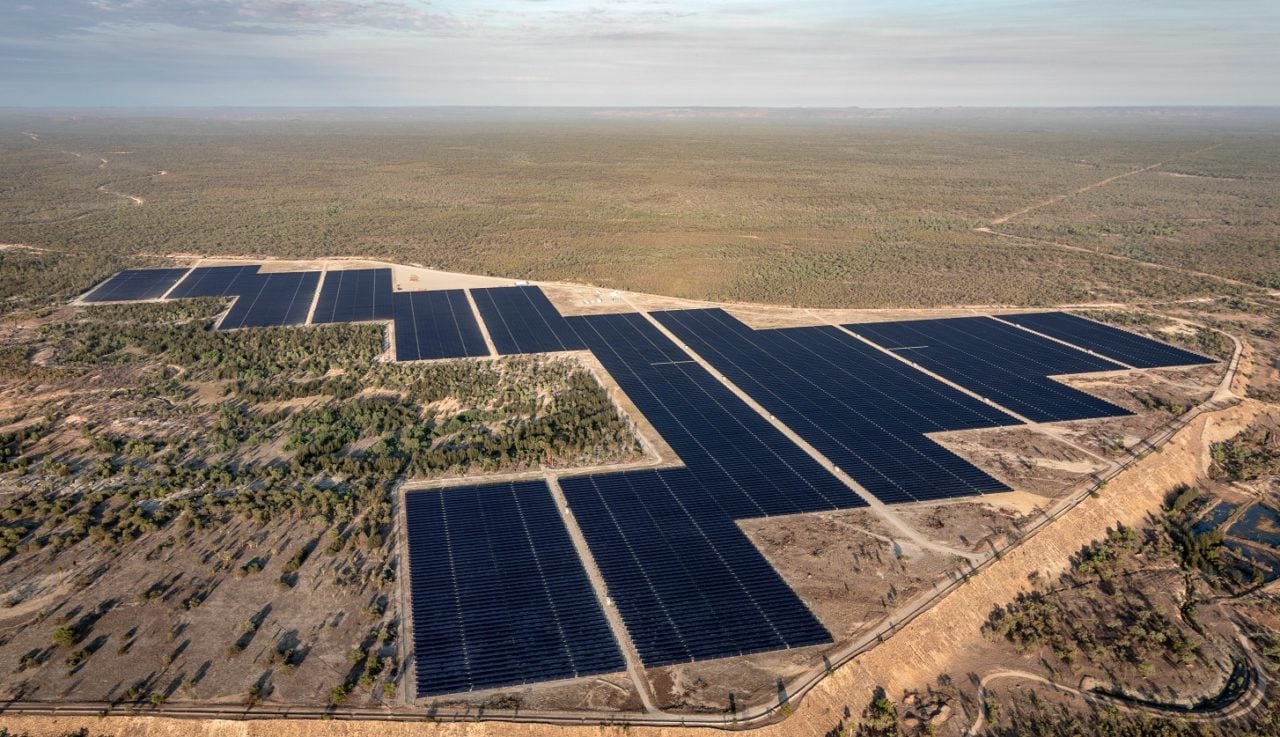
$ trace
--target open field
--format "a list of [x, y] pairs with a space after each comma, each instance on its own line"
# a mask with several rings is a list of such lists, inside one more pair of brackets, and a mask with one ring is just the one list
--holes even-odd
[[[1076, 113], [1009, 114], [1003, 121], [961, 112], [883, 114], [822, 120], [625, 119], [586, 116], [544, 119], [257, 120], [8, 115], [0, 118], [0, 242], [52, 249], [53, 253], [5, 251], [0, 297], [21, 294], [21, 277], [58, 259], [61, 268], [50, 284], [62, 297], [145, 254], [184, 252], [231, 256], [323, 257], [355, 254], [470, 273], [580, 282], [673, 296], [819, 307], [921, 307], [962, 304], [1048, 304], [1185, 297], [1242, 289], [1202, 276], [1095, 256], [1089, 249], [1105, 249], [1261, 284], [1275, 278], [1264, 262], [1275, 232], [1276, 150], [1274, 129], [1266, 112]], [[997, 230], [1059, 239], [1084, 251], [973, 231], [1029, 205], [1162, 161], [1169, 164], [1010, 219]], [[1142, 212], [1143, 222], [1105, 224], [1125, 212]], [[97, 190], [103, 186], [144, 199], [142, 205]], [[1212, 174], [1213, 179], [1166, 176], [1166, 172]], [[1091, 238], [1105, 225], [1121, 235]], [[1100, 214], [1089, 202], [1111, 202]]]

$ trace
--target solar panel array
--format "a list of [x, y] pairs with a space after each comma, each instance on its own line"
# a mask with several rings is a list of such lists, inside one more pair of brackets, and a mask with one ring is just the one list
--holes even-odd
[[489, 356], [489, 351], [465, 293], [461, 290], [393, 293], [393, 306], [396, 361]]
[[472, 295], [498, 352], [502, 355], [581, 350], [583, 345], [566, 320], [537, 286], [472, 289]]
[[622, 671], [626, 665], [547, 487], [541, 480], [407, 493], [405, 499], [418, 697]]
[[[681, 460], [685, 467], [565, 478], [559, 483], [644, 664], [652, 666], [829, 643], [832, 637], [737, 526], [741, 519], [862, 507], [864, 501], [695, 361], [640, 313], [563, 318], [536, 286], [472, 290], [498, 352], [508, 354], [590, 349]], [[405, 506], [419, 697], [621, 671], [626, 666], [546, 484], [530, 481], [408, 493]], [[655, 312], [655, 318], [774, 415], [886, 503], [910, 502], [1005, 490], [1005, 485], [928, 439], [925, 433], [1016, 424], [1014, 418], [831, 326], [754, 331], [720, 309]], [[127, 270], [95, 289], [86, 301], [146, 299], [212, 296], [236, 296], [220, 328], [304, 323], [314, 299], [317, 323], [392, 319], [397, 361], [489, 355], [488, 347], [464, 290], [394, 293], [388, 268], [329, 272], [317, 297], [320, 272], [260, 273], [257, 266], [198, 268], [180, 282], [184, 269]], [[1127, 415], [1123, 409], [1048, 378], [1055, 375], [1117, 369], [1119, 364], [996, 320], [979, 317], [849, 325], [848, 330], [1035, 422]], [[1140, 367], [1202, 363], [1209, 359], [1070, 315], [1049, 313], [1006, 317], [1011, 322]]]
[[928, 438], [923, 433], [1018, 424], [1014, 418], [943, 383], [830, 326], [755, 331], [719, 308], [655, 312], [654, 317], [720, 372], [885, 503], [923, 501], [1009, 490], [1007, 486]]
[[1002, 315], [1003, 320], [1058, 339], [1137, 368], [1197, 365], [1213, 363], [1213, 359], [1082, 317], [1061, 312]]
[[187, 298], [237, 296], [254, 290], [257, 286], [259, 266], [255, 265], [240, 266], [201, 267], [193, 269], [190, 274], [177, 285], [169, 295], [169, 299]]
[[225, 330], [249, 327], [265, 327], [305, 324], [319, 281], [320, 272], [313, 271], [259, 274], [242, 280], [242, 290], [219, 325], [219, 329]]
[[734, 519], [858, 507], [866, 503], [692, 360], [642, 316], [634, 313], [567, 318], [574, 328], [636, 406], [683, 461], [686, 468], [563, 478], [561, 485], [644, 664], [651, 666], [831, 642], [829, 634], [734, 523]]
[[188, 270], [183, 268], [160, 268], [156, 269], [131, 269], [122, 271], [108, 279], [81, 299], [85, 302], [135, 301], [161, 298]]
[[942, 319], [851, 324], [845, 328], [1035, 422], [1061, 421], [1129, 415], [1127, 410], [1048, 378], [1056, 375], [1120, 369], [1117, 364], [986, 317], [962, 317]]
[[388, 320], [393, 318], [392, 296], [393, 292], [391, 268], [328, 271], [325, 275], [312, 320], [314, 324]]

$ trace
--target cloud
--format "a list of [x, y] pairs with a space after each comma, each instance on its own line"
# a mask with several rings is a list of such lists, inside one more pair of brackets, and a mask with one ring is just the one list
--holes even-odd
[[746, 105], [887, 106], [911, 105], [1280, 104], [1271, 69], [1280, 68], [1280, 4], [1272, 0], [1153, 0], [1147, 3], [1082, 0], [436, 0], [44, 0], [19, 5], [0, 2], [1, 98], [12, 104], [236, 104], [264, 100], [316, 105], [526, 104], [531, 105]]
[[199, 30], [241, 33], [298, 34], [329, 32], [360, 28], [405, 31], [422, 30], [450, 25], [451, 19], [448, 13], [429, 12], [425, 4], [386, 0], [43, 0], [38, 3], [0, 7], [0, 27], [8, 28], [4, 35], [56, 35], [103, 27], [124, 28], [151, 25], [161, 25]]

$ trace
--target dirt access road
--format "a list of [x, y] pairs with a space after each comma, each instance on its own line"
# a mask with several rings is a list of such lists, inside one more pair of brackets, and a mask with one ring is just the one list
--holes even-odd
[[1222, 143], [1218, 143], [1107, 178], [1002, 215], [981, 226], [974, 228], [975, 232], [1037, 245], [1072, 251], [1140, 265], [1149, 268], [1180, 273], [1236, 286], [1258, 289], [1258, 285], [1214, 274], [1176, 266], [1156, 263], [1117, 254], [1108, 253], [1086, 247], [1045, 240], [1036, 239], [1000, 232], [995, 228], [1017, 217], [1108, 185], [1120, 180], [1157, 169], [1179, 159], [1203, 153], [1220, 147]]
[[1082, 194], [1107, 185], [1119, 180], [1156, 169], [1178, 159], [1203, 153], [1220, 147], [1222, 143], [1218, 143], [1126, 172], [1089, 184], [1070, 192], [1058, 195], [1048, 199], [998, 217], [988, 223], [986, 227], [991, 228], [1002, 224], [1014, 218], [1049, 205], [1055, 204], [1071, 197]]

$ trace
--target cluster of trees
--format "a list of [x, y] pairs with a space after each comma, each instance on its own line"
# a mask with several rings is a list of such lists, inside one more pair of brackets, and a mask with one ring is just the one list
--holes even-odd
[[165, 505], [146, 506], [136, 502], [152, 497], [157, 491], [146, 480], [123, 480], [113, 488], [70, 492], [33, 492], [14, 498], [0, 514], [0, 562], [19, 552], [57, 551], [89, 538], [107, 546], [125, 543], [162, 528], [176, 516], [175, 508]]
[[[49, 319], [14, 364], [20, 374], [37, 353], [56, 380], [39, 391], [67, 388], [3, 421], [21, 429], [0, 436], [0, 471], [15, 490], [0, 511], [0, 560], [30, 570], [56, 562], [64, 549], [91, 545], [107, 554], [76, 586], [98, 579], [114, 562], [133, 559], [121, 547], [150, 539], [147, 561], [163, 561], [176, 540], [207, 540], [203, 563], [211, 572], [176, 583], [171, 571], [140, 584], [134, 598], [141, 604], [167, 606], [170, 616], [189, 617], [230, 577], [249, 583], [280, 555], [278, 589], [287, 597], [314, 556], [324, 555], [323, 580], [345, 596], [369, 597], [364, 614], [378, 624], [358, 646], [361, 656], [330, 696], [336, 704], [368, 686], [389, 698], [399, 676], [386, 591], [396, 578], [391, 490], [401, 477], [630, 459], [639, 449], [633, 434], [597, 381], [576, 361], [562, 357], [525, 357], [406, 366], [382, 362], [383, 327], [368, 325], [214, 333], [209, 320], [222, 306], [218, 300], [86, 307]], [[306, 524], [303, 540], [287, 550], [246, 555], [257, 543], [225, 530], [255, 530], [293, 520]], [[95, 668], [89, 626], [54, 633], [68, 669]], [[286, 643], [266, 656], [289, 673], [307, 659], [296, 643]], [[240, 658], [257, 625], [238, 632], [227, 657]], [[47, 647], [20, 660], [19, 667], [42, 666], [55, 650]], [[30, 371], [25, 379], [33, 391], [45, 378]], [[17, 604], [23, 596], [14, 588], [6, 603]], [[222, 397], [211, 397], [209, 388], [221, 385]], [[131, 699], [146, 699], [145, 683]]]
[[[1109, 532], [1105, 539], [1083, 547], [1060, 585], [1020, 594], [1014, 602], [994, 610], [984, 631], [993, 638], [1006, 640], [1025, 653], [1047, 647], [1060, 662], [1074, 666], [1083, 659], [1103, 667], [1126, 666], [1145, 676], [1152, 675], [1159, 660], [1182, 665], [1198, 662], [1199, 648], [1177, 620], [1177, 614], [1153, 604], [1139, 588], [1129, 583], [1128, 576], [1144, 567], [1144, 557], [1159, 555], [1163, 544], [1152, 536], [1144, 537], [1131, 528], [1121, 526]], [[1071, 594], [1081, 583], [1097, 588], [1106, 596], [1107, 606], [1102, 609]]]
[[29, 461], [23, 458], [24, 452], [32, 445], [39, 441], [50, 430], [51, 421], [46, 418], [12, 431], [0, 433], [0, 473], [10, 470], [17, 470], [21, 473], [25, 473]]
[[[1128, 581], [1166, 556], [1173, 555], [1186, 575], [1196, 573], [1213, 588], [1232, 593], [1240, 590], [1239, 562], [1224, 553], [1221, 530], [1194, 529], [1206, 503], [1194, 487], [1179, 487], [1170, 494], [1158, 526], [1145, 535], [1124, 527], [1109, 531], [1107, 538], [1085, 547], [1076, 558], [1071, 571], [1055, 584], [1020, 596], [1013, 604], [995, 609], [985, 631], [992, 637], [1007, 640], [1026, 653], [1048, 647], [1061, 661], [1072, 665], [1078, 652], [1092, 663], [1114, 673], [1116, 664], [1136, 664], [1139, 673], [1151, 675], [1150, 663], [1161, 656], [1172, 664], [1193, 664], [1201, 656], [1188, 632], [1158, 607], [1150, 605]], [[990, 726], [992, 734], [1023, 737], [1198, 737], [1208, 734], [1228, 734], [1254, 737], [1280, 733], [1280, 701], [1269, 699], [1250, 713], [1211, 728], [1206, 722], [1113, 709], [1084, 709], [1043, 701], [1033, 689], [1024, 695], [1000, 700], [988, 694]], [[1270, 632], [1246, 627], [1271, 669], [1280, 663], [1280, 645]], [[1082, 584], [1103, 596], [1088, 595], [1084, 606], [1068, 593]], [[1271, 596], [1249, 602], [1271, 615], [1280, 610]], [[1182, 616], [1194, 625], [1194, 596], [1183, 608]]]
[[341, 705], [356, 688], [371, 687], [380, 677], [384, 678], [382, 690], [384, 698], [392, 697], [395, 691], [396, 661], [393, 655], [397, 631], [394, 623], [385, 623], [375, 627], [359, 646], [348, 651], [347, 660], [350, 670], [344, 679], [329, 691], [329, 704], [334, 706]]
[[1268, 426], [1257, 425], [1246, 429], [1229, 439], [1212, 445], [1211, 452], [1214, 472], [1222, 478], [1231, 481], [1251, 481], [1280, 474], [1280, 434]]
[[[382, 327], [371, 325], [336, 324], [312, 331], [286, 327], [224, 332], [212, 330], [210, 320], [224, 307], [221, 300], [179, 300], [174, 302], [100, 306], [80, 311], [75, 319], [44, 325], [41, 336], [52, 345], [59, 364], [99, 367], [110, 361], [135, 362], [158, 356], [207, 380], [260, 381], [284, 375], [295, 377], [320, 377], [333, 368], [370, 364], [382, 350]], [[122, 352], [128, 346], [133, 352]]]

